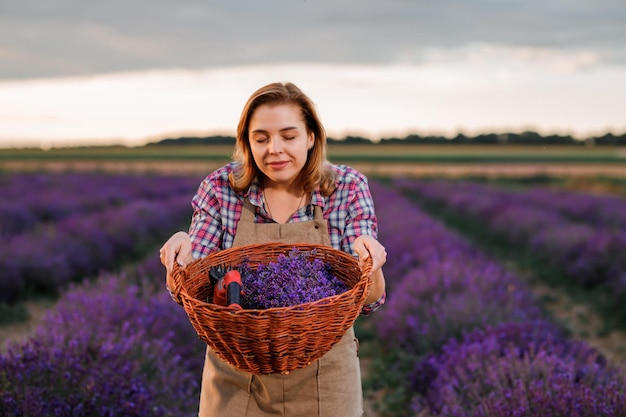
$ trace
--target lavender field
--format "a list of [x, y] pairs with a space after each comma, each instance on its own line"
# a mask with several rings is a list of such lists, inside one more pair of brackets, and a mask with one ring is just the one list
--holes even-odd
[[[191, 177], [46, 174], [6, 174], [0, 177], [0, 192], [5, 196], [1, 205], [0, 302], [6, 309], [41, 293], [54, 294], [57, 301], [28, 340], [9, 341], [0, 356], [0, 416], [195, 416], [204, 349], [181, 307], [171, 301], [163, 285], [164, 271], [158, 260], [157, 249], [166, 237], [187, 225], [190, 214], [189, 200], [201, 178]], [[388, 303], [372, 316], [360, 318], [356, 326], [362, 340], [362, 357], [371, 363], [364, 386], [380, 416], [626, 416], [626, 369], [609, 362], [585, 341], [572, 338], [551, 319], [524, 280], [429, 214], [410, 195], [415, 192], [434, 198], [438, 192], [460, 200], [480, 195], [477, 190], [464, 191], [413, 181], [370, 180], [380, 222], [380, 238], [389, 253], [385, 272], [388, 282]], [[584, 286], [610, 286], [618, 296], [624, 270], [617, 252], [603, 256], [624, 230], [619, 208], [601, 215], [586, 214], [582, 196], [574, 193], [567, 204], [557, 207], [566, 198], [559, 194], [550, 205], [542, 203], [553, 195], [537, 193], [537, 203], [523, 197], [515, 203], [530, 212], [549, 207], [553, 214], [582, 228], [601, 249], [587, 248], [574, 257], [566, 246], [573, 238], [553, 238], [548, 234], [532, 243], [543, 252], [552, 249], [572, 271], [572, 280]], [[485, 196], [472, 203], [465, 201], [454, 209], [485, 209], [491, 199]], [[536, 228], [533, 237], [553, 223], [523, 222], [513, 215], [517, 224]], [[588, 257], [575, 268], [569, 264], [583, 256]], [[524, 243], [522, 230], [515, 235]], [[593, 277], [586, 276], [592, 263]]]
[[384, 309], [373, 318], [376, 335], [383, 348], [374, 359], [376, 366], [370, 388], [385, 390], [383, 408], [390, 415], [501, 416], [617, 416], [626, 414], [626, 380], [623, 368], [610, 366], [601, 355], [583, 341], [569, 338], [543, 310], [522, 279], [485, 255], [482, 251], [431, 217], [406, 196], [406, 185], [375, 183], [371, 185], [378, 205], [381, 227], [381, 237], [389, 252], [387, 272], [389, 299]]
[[411, 179], [395, 179], [394, 186], [410, 196], [429, 205], [439, 211], [448, 212], [460, 222], [472, 224], [471, 228], [480, 229], [481, 234], [497, 241], [533, 264], [548, 269], [555, 282], [568, 286], [575, 286], [601, 295], [601, 308], [605, 316], [613, 318], [616, 324], [626, 325], [626, 239], [626, 198], [615, 195], [584, 193], [538, 186], [512, 190], [481, 183], [465, 181], [430, 181]]
[[188, 198], [199, 182], [198, 177], [167, 177], [91, 174], [15, 174], [0, 176], [0, 188], [3, 198], [0, 204], [0, 268], [0, 302], [9, 303], [43, 292], [53, 293], [71, 283], [113, 268], [138, 257], [148, 248], [153, 247], [173, 230], [177, 230], [188, 221], [190, 214]]

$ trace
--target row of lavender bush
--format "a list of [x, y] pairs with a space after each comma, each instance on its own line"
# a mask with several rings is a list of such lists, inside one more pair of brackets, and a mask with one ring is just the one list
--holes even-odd
[[605, 228], [616, 229], [626, 229], [626, 199], [617, 195], [592, 193], [563, 189], [543, 187], [533, 187], [521, 192], [508, 191], [500, 188], [500, 192], [505, 190], [507, 198], [516, 198], [520, 203], [531, 204], [538, 207], [548, 207], [565, 215], [573, 220]]
[[389, 295], [386, 305], [371, 318], [384, 350], [383, 354], [375, 358], [376, 370], [370, 383], [374, 388], [395, 387], [386, 393], [387, 409], [391, 415], [476, 416], [626, 416], [626, 375], [622, 369], [609, 366], [597, 352], [583, 342], [571, 340], [547, 318], [521, 280], [423, 212], [413, 203], [389, 186], [372, 181], [372, 191], [375, 198], [381, 229], [381, 239], [389, 253], [386, 271]]
[[100, 173], [63, 173], [53, 174], [31, 173], [6, 173], [0, 176], [0, 194], [3, 198], [0, 202], [0, 236], [7, 237], [35, 227], [43, 222], [55, 222], [63, 218], [105, 209], [114, 206], [120, 206], [139, 199], [162, 199], [183, 193], [187, 194], [198, 186], [199, 178], [186, 176], [116, 175]]
[[[406, 178], [398, 178], [394, 181], [398, 187], [416, 182], [432, 184], [442, 192], [455, 193], [454, 205], [462, 206], [465, 199], [474, 194], [490, 200], [499, 199], [506, 199], [510, 204], [514, 203], [527, 207], [534, 207], [550, 209], [574, 221], [609, 229], [626, 229], [626, 199], [620, 196], [611, 194], [586, 192], [562, 188], [542, 186], [518, 187], [504, 187], [489, 183], [467, 180], [421, 180]], [[481, 208], [471, 205], [477, 209]]]
[[73, 281], [80, 280], [87, 276], [93, 276], [102, 270], [110, 270], [124, 261], [139, 256], [146, 247], [153, 247], [156, 241], [163, 240], [190, 217], [191, 211], [189, 199], [178, 196], [162, 200], [137, 200], [124, 206], [85, 214], [80, 213], [63, 219], [44, 228], [39, 228], [10, 237], [0, 242], [0, 281], [1, 295], [0, 302], [11, 303], [27, 295], [38, 292], [53, 292]]
[[0, 415], [8, 417], [77, 417], [100, 416], [109, 417], [190, 416], [197, 415], [198, 389], [205, 345], [199, 340], [183, 309], [171, 300], [163, 285], [164, 270], [155, 255], [135, 269], [116, 275], [102, 274], [97, 281], [73, 287], [64, 294], [27, 341], [10, 345], [7, 352], [0, 356]]
[[524, 191], [515, 191], [464, 181], [432, 181], [413, 179], [397, 179], [393, 184], [417, 197], [443, 206], [458, 216], [467, 216], [471, 221], [478, 222], [489, 232], [505, 240], [519, 251], [524, 252], [563, 272], [572, 280], [586, 289], [604, 285], [610, 289], [616, 305], [621, 304], [626, 292], [626, 199], [615, 197], [568, 191], [555, 191], [551, 193], [541, 188]]
[[[127, 260], [141, 255], [147, 246], [153, 246], [156, 240], [163, 240], [178, 227], [188, 222], [191, 214], [190, 199], [198, 184], [198, 178], [187, 176], [80, 174], [49, 174], [7, 174], [0, 176], [0, 187], [9, 198], [3, 201], [4, 207], [11, 205], [17, 208], [16, 212], [32, 218], [37, 227], [24, 227], [21, 233], [5, 233], [0, 243], [0, 303], [11, 303], [40, 291], [53, 292], [72, 281], [95, 275], [102, 270], [110, 270]], [[2, 221], [13, 222], [17, 219], [6, 214]]]

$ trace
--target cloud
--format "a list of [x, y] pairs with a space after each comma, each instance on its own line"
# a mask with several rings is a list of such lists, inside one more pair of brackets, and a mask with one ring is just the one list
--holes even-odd
[[[428, 2], [409, 0], [344, 0], [288, 0], [219, 2], [196, 0], [181, 2], [170, 0], [136, 1], [112, 0], [105, 2], [32, 0], [28, 1], [3, 2], [0, 6], [0, 78], [22, 78], [81, 75], [160, 68], [200, 68], [220, 66], [307, 62], [355, 64], [424, 63], [433, 58], [433, 51], [469, 51], [480, 45], [532, 55], [531, 60], [546, 59], [558, 67], [581, 68], [605, 62], [625, 63], [626, 53], [626, 4], [619, 0], [517, 0], [497, 1], [493, 0]], [[555, 60], [551, 54], [562, 57]]]
[[392, 136], [402, 137], [409, 133], [454, 135], [459, 132], [470, 134], [536, 130], [542, 133], [574, 134], [580, 137], [612, 131], [618, 135], [626, 130], [622, 111], [626, 106], [626, 68], [592, 68], [582, 72], [557, 72], [533, 65], [525, 67], [515, 60], [500, 62], [499, 66], [490, 60], [435, 63], [425, 65], [275, 65], [231, 67], [206, 70], [170, 70], [55, 79], [0, 82], [0, 146], [39, 146], [105, 143], [143, 144], [148, 139], [189, 135], [234, 134], [241, 108], [251, 93], [266, 82], [292, 80], [311, 96], [330, 135], [339, 138], [349, 135], [362, 135], [373, 139]]

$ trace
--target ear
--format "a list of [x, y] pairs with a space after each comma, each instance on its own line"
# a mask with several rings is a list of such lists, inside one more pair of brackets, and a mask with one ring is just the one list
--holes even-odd
[[307, 143], [308, 150], [311, 150], [313, 147], [315, 143], [315, 135], [313, 132], [309, 132], [307, 140], [308, 144]]

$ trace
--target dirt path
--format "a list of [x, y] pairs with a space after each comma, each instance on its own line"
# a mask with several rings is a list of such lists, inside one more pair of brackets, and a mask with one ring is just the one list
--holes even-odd
[[590, 306], [572, 301], [567, 295], [557, 289], [552, 288], [544, 284], [533, 283], [532, 287], [535, 294], [544, 304], [547, 309], [558, 323], [571, 332], [573, 338], [585, 341], [602, 353], [611, 364], [626, 368], [626, 331], [614, 330], [607, 333], [602, 331], [604, 326], [601, 318]]
[[[364, 392], [364, 401], [363, 399], [364, 412], [363, 417], [380, 417], [380, 415], [375, 408], [377, 393], [370, 393]], [[360, 354], [360, 358], [361, 372], [362, 380], [365, 380], [369, 375], [369, 371], [371, 364], [372, 360], [361, 355]]]
[[41, 321], [46, 313], [54, 304], [54, 302], [49, 300], [32, 300], [24, 302], [24, 306], [27, 310], [28, 320], [10, 324], [0, 325], [0, 352], [5, 352], [9, 343], [12, 342], [20, 342], [26, 340], [29, 335], [34, 331]]
[[522, 271], [514, 260], [499, 261], [508, 269], [525, 280], [536, 298], [546, 310], [553, 321], [560, 325], [570, 333], [573, 339], [582, 340], [599, 351], [611, 364], [626, 368], [626, 332], [618, 330], [608, 332], [602, 331], [605, 327], [602, 318], [590, 305], [573, 300], [564, 290], [550, 286], [534, 276], [532, 272], [527, 270]]

